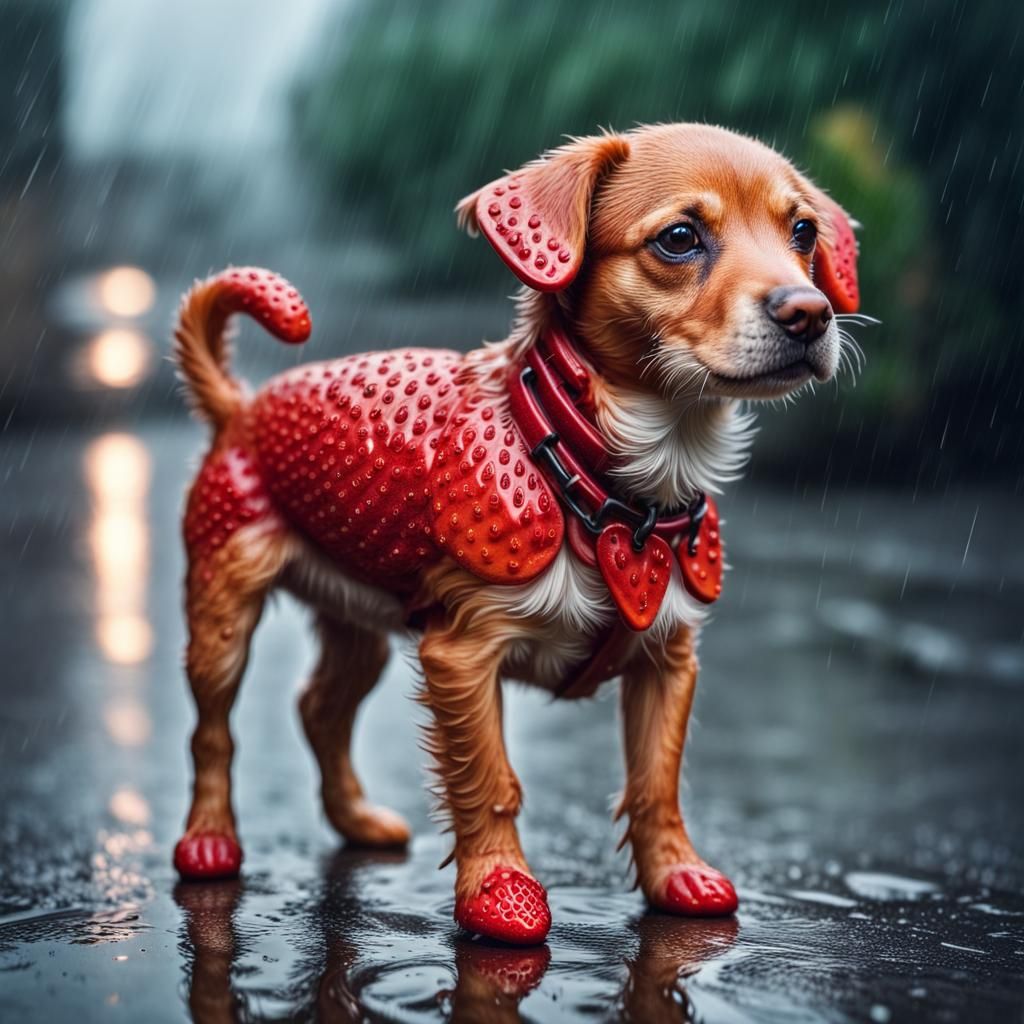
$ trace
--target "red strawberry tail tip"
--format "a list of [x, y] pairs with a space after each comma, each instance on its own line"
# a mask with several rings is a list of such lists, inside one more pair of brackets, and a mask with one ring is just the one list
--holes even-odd
[[654, 901], [658, 909], [683, 916], [702, 917], [730, 916], [738, 909], [738, 898], [732, 883], [721, 873], [711, 868], [695, 866], [677, 869], [670, 875], [666, 884], [664, 898]]
[[278, 339], [288, 344], [301, 344], [309, 338], [312, 327], [309, 310], [299, 291], [283, 277], [266, 269], [254, 267], [234, 267], [220, 273], [215, 279], [218, 289], [218, 304], [225, 313], [244, 313], [250, 316]]
[[236, 839], [216, 833], [204, 833], [183, 837], [178, 843], [174, 852], [174, 867], [184, 881], [205, 881], [231, 879], [238, 876], [243, 856], [241, 848]]
[[537, 945], [544, 941], [551, 926], [551, 917], [544, 888], [534, 879], [525, 873], [509, 867], [497, 867], [484, 881], [479, 892], [474, 897], [457, 900], [454, 916], [458, 925], [465, 930], [493, 940], [516, 945]]

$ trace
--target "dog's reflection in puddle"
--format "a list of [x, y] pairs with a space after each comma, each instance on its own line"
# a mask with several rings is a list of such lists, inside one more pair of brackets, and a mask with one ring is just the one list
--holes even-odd
[[[453, 940], [426, 925], [423, 955], [396, 964], [395, 951], [412, 950], [419, 941], [406, 922], [389, 937], [386, 919], [367, 926], [365, 908], [353, 885], [357, 867], [382, 863], [382, 856], [343, 851], [328, 864], [320, 897], [311, 900], [286, 978], [266, 978], [257, 958], [266, 938], [266, 920], [274, 926], [276, 914], [262, 914], [257, 922], [239, 913], [242, 903], [259, 894], [237, 881], [177, 885], [173, 897], [184, 913], [180, 947], [186, 966], [188, 1008], [197, 1024], [268, 1019], [313, 1019], [335, 1023], [374, 1020], [381, 1010], [399, 1020], [405, 1007], [411, 1017], [474, 1021], [519, 1022], [521, 1002], [539, 987], [554, 958], [557, 980], [590, 989], [593, 980], [574, 949], [559, 949], [557, 929], [550, 944], [527, 948], [492, 945], [460, 937]], [[691, 1020], [695, 1012], [686, 990], [686, 979], [731, 948], [739, 929], [735, 918], [702, 921], [647, 914], [634, 922], [634, 940], [618, 962], [625, 965], [625, 980], [617, 994], [603, 985], [604, 1003], [610, 997], [621, 1019], [648, 1022]], [[555, 1006], [565, 1013], [564, 990]], [[580, 1005], [580, 1016], [592, 1016]], [[380, 947], [379, 958], [369, 947]]]
[[621, 1019], [646, 1024], [697, 1020], [700, 1016], [693, 1007], [685, 982], [706, 964], [724, 955], [734, 944], [739, 931], [739, 924], [735, 917], [711, 919], [684, 919], [661, 914], [651, 914], [640, 918], [636, 924], [640, 942], [635, 955], [626, 960], [628, 975], [620, 1001]]
[[456, 986], [449, 996], [452, 1021], [478, 1021], [517, 1022], [521, 1019], [518, 1008], [522, 999], [539, 985], [552, 958], [548, 945], [520, 948], [480, 944], [466, 939], [456, 941]]
[[174, 890], [174, 900], [184, 912], [185, 933], [179, 947], [186, 961], [192, 961], [188, 989], [188, 1005], [192, 1019], [197, 1022], [225, 1022], [245, 1019], [241, 997], [236, 994], [231, 985], [232, 968], [239, 952], [235, 923], [235, 915], [241, 899], [243, 884], [237, 880], [204, 884], [179, 883]]

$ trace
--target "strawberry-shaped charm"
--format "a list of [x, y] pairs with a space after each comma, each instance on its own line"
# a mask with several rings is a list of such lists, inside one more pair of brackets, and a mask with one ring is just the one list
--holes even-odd
[[723, 550], [721, 541], [719, 515], [714, 502], [709, 496], [706, 500], [706, 511], [700, 522], [696, 535], [691, 539], [685, 537], [680, 541], [677, 552], [685, 585], [689, 593], [698, 600], [707, 604], [713, 603], [721, 595], [723, 567]]
[[639, 552], [633, 546], [633, 531], [624, 524], [612, 524], [605, 528], [598, 538], [596, 546], [597, 563], [623, 620], [627, 626], [635, 631], [643, 631], [649, 628], [658, 613], [669, 582], [671, 550], [667, 542], [656, 535], [649, 536]]

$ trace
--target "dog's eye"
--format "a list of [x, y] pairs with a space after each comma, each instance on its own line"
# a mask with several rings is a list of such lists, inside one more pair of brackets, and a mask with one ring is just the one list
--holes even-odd
[[811, 252], [815, 246], [817, 237], [817, 229], [814, 223], [805, 219], [796, 222], [793, 228], [792, 237], [794, 246], [799, 252], [806, 253]]
[[700, 239], [693, 227], [686, 223], [678, 223], [667, 228], [658, 234], [655, 240], [655, 248], [658, 254], [669, 260], [673, 261], [699, 248], [701, 244]]

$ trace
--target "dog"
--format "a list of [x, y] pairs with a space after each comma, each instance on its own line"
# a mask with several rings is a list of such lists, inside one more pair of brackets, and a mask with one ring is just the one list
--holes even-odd
[[640, 887], [650, 906], [681, 915], [729, 916], [738, 902], [730, 880], [702, 860], [687, 837], [678, 797], [682, 752], [697, 678], [697, 633], [721, 587], [724, 548], [713, 494], [742, 470], [752, 438], [750, 401], [782, 399], [836, 374], [845, 338], [838, 316], [858, 310], [857, 246], [848, 214], [778, 153], [752, 139], [709, 125], [667, 124], [576, 139], [469, 195], [455, 208], [462, 227], [484, 236], [523, 285], [509, 338], [467, 353], [420, 349], [376, 352], [296, 367], [249, 395], [229, 374], [228, 320], [243, 311], [287, 343], [301, 343], [311, 332], [310, 314], [297, 290], [274, 273], [235, 267], [196, 284], [182, 300], [174, 352], [196, 412], [213, 427], [213, 439], [189, 494], [185, 513], [187, 673], [199, 716], [191, 743], [195, 792], [174, 865], [187, 880], [235, 876], [242, 861], [231, 800], [229, 716], [264, 602], [275, 587], [289, 591], [315, 610], [320, 658], [299, 703], [304, 729], [319, 765], [325, 814], [350, 843], [387, 847], [406, 844], [410, 830], [398, 815], [368, 802], [349, 755], [353, 720], [389, 658], [388, 633], [418, 633], [422, 679], [417, 696], [430, 712], [425, 738], [454, 840], [456, 922], [467, 931], [509, 943], [540, 944], [551, 922], [545, 890], [529, 870], [515, 826], [523, 795], [503, 742], [501, 680], [507, 676], [574, 700], [620, 678], [626, 773], [619, 807]]

